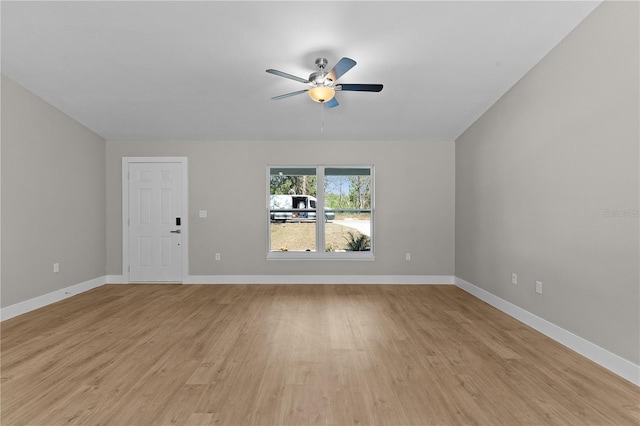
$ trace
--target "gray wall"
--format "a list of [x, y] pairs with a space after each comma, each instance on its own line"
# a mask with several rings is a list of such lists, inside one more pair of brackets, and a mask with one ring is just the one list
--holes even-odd
[[[215, 142], [107, 141], [107, 268], [109, 274], [122, 275], [121, 160], [122, 156], [187, 156], [189, 160], [190, 231], [189, 236], [189, 275], [285, 275], [289, 274], [428, 275], [454, 275], [454, 162], [455, 152], [453, 142], [381, 142], [373, 141], [323, 142], [292, 142], [274, 141], [252, 142]], [[266, 185], [266, 165], [279, 164], [375, 164], [375, 262], [322, 261], [266, 261], [267, 224], [265, 215]], [[208, 210], [208, 219], [198, 219], [200, 209]], [[214, 262], [215, 252], [222, 253], [222, 261]], [[405, 262], [405, 252], [412, 252], [412, 261]]]
[[[2, 144], [1, 177], [2, 235], [1, 246], [1, 307], [7, 306], [105, 275], [106, 271], [105, 214], [105, 140], [16, 84], [3, 76], [1, 84], [1, 134]], [[53, 262], [60, 262], [60, 273], [53, 274]]]
[[[636, 364], [640, 363], [640, 303], [639, 200], [639, 43], [637, 2], [605, 2], [456, 141], [456, 275]], [[543, 281], [543, 295], [535, 294], [535, 280]], [[511, 285], [511, 272], [518, 273], [519, 285]]]

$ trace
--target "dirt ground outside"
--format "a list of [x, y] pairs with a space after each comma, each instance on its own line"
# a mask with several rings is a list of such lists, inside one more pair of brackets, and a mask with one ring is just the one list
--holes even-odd
[[[315, 237], [316, 228], [314, 222], [271, 223], [271, 250], [274, 251], [286, 250], [291, 251], [304, 251], [306, 250], [315, 251], [316, 246]], [[356, 229], [327, 221], [325, 224], [325, 250], [333, 251], [338, 250], [344, 250], [348, 248], [347, 243], [351, 232], [357, 239], [361, 234]]]

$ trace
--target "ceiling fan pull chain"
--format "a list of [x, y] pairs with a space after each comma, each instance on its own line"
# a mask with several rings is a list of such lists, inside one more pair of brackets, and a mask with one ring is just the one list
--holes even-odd
[[321, 102], [320, 104], [321, 114], [321, 129], [320, 127], [321, 133], [323, 133], [324, 127], [324, 106]]

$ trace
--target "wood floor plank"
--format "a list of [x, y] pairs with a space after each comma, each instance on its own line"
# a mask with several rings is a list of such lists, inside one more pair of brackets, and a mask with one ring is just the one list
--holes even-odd
[[640, 389], [590, 361], [453, 286], [352, 285], [107, 285], [1, 323], [0, 423], [10, 425], [100, 424], [105, 425], [420, 425], [487, 424], [638, 425], [640, 421]]

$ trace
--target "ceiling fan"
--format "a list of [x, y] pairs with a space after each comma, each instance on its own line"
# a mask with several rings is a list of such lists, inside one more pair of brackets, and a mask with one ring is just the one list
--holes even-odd
[[311, 73], [308, 79], [299, 77], [274, 69], [267, 69], [266, 72], [310, 85], [310, 88], [289, 93], [273, 97], [272, 100], [278, 100], [308, 92], [311, 99], [317, 102], [325, 104], [329, 109], [338, 106], [339, 104], [335, 97], [335, 91], [354, 91], [379, 92], [383, 89], [383, 84], [335, 84], [338, 79], [356, 65], [355, 61], [346, 57], [342, 57], [330, 71], [325, 71], [328, 62], [326, 58], [320, 58], [316, 59], [315, 63], [317, 71]]

